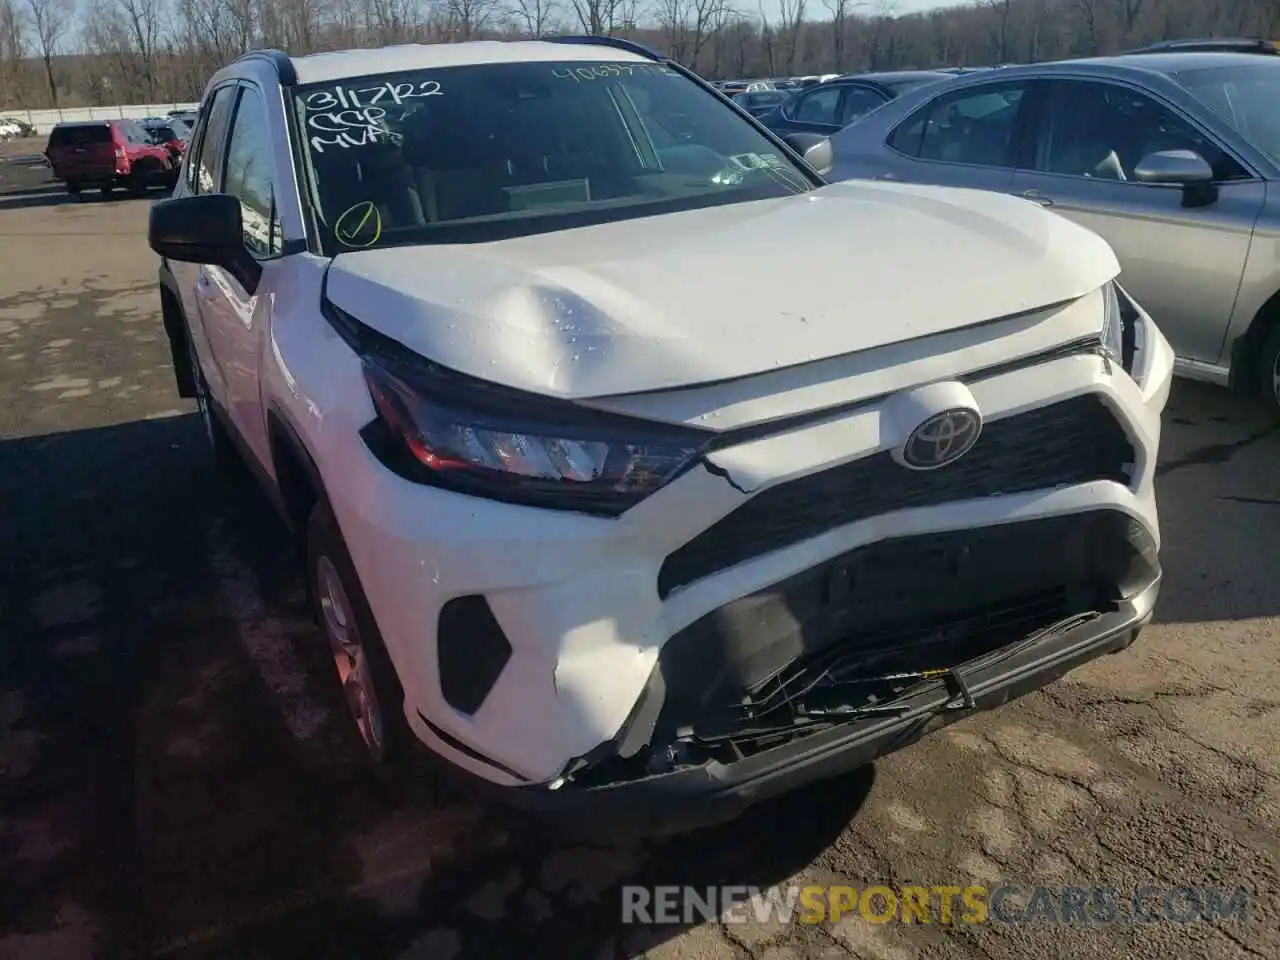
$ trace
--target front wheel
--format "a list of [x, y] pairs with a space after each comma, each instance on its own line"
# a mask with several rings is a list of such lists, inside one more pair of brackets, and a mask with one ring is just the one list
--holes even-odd
[[375, 777], [387, 784], [403, 774], [411, 732], [403, 715], [404, 692], [387, 653], [335, 519], [328, 505], [322, 501], [313, 508], [306, 527], [307, 586], [315, 617], [332, 658], [340, 692], [361, 745], [365, 765]]
[[186, 336], [196, 402], [206, 440], [217, 470], [226, 477], [234, 477], [239, 474], [243, 465], [231, 436], [213, 408], [205, 379], [188, 330]]
[[1258, 394], [1273, 412], [1280, 414], [1280, 324], [1278, 322], [1264, 339], [1258, 359]]

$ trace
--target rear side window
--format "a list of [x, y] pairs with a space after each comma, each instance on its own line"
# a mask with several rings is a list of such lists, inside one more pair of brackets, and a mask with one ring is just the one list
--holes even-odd
[[110, 143], [112, 139], [110, 128], [105, 124], [100, 125], [70, 126], [55, 126], [51, 132], [48, 147], [53, 148], [72, 146], [79, 146], [97, 143]]
[[900, 153], [917, 159], [1000, 167], [1011, 165], [1013, 161], [1011, 150], [1017, 117], [1026, 89], [1026, 84], [1012, 83], [971, 88], [942, 96], [925, 105], [892, 132], [888, 144]]

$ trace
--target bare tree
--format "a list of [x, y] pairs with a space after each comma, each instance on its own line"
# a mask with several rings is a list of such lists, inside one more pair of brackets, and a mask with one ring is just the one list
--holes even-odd
[[689, 30], [689, 5], [692, 0], [657, 0], [654, 12], [657, 23], [663, 34], [668, 55], [674, 60], [685, 63]]
[[805, 16], [807, 0], [780, 0], [780, 19], [779, 28], [784, 42], [782, 68], [783, 75], [791, 75], [794, 71], [794, 65], [797, 53], [800, 35]]
[[574, 14], [583, 32], [589, 35], [611, 34], [617, 22], [620, 4], [619, 0], [570, 0]]
[[20, 104], [24, 60], [26, 56], [26, 31], [25, 12], [16, 5], [15, 0], [0, 0], [0, 106], [12, 102], [15, 106]]
[[845, 43], [847, 35], [849, 15], [853, 9], [864, 5], [856, 0], [823, 0], [823, 4], [831, 16], [831, 27], [833, 58], [833, 66], [837, 72], [842, 72], [845, 61]]
[[26, 0], [39, 54], [43, 64], [52, 106], [56, 108], [60, 104], [53, 66], [53, 59], [63, 42], [64, 33], [74, 14], [74, 0]]
[[548, 31], [556, 14], [556, 3], [552, 0], [513, 0], [511, 13], [515, 21], [528, 36], [538, 39]]
[[458, 39], [464, 41], [474, 39], [477, 34], [485, 30], [490, 24], [498, 10], [498, 0], [444, 0], [451, 33]]

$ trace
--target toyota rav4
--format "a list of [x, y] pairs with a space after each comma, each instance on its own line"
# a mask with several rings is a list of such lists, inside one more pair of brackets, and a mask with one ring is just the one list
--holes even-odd
[[1168, 343], [1117, 282], [1118, 261], [1100, 238], [1024, 199], [974, 191], [871, 182], [825, 185], [821, 143], [806, 157], [680, 66], [617, 39], [413, 45], [296, 57], [255, 51], [221, 70], [209, 83], [175, 197], [152, 208], [149, 243], [160, 256], [160, 294], [181, 394], [196, 399], [217, 460], [246, 460], [301, 543], [316, 617], [372, 769], [404, 769], [420, 753], [512, 804], [586, 823], [621, 815], [655, 830], [721, 819], [764, 797], [859, 766], [949, 721], [1039, 687], [1089, 659], [1127, 647], [1150, 617], [1160, 581], [1154, 465], [1172, 363]]

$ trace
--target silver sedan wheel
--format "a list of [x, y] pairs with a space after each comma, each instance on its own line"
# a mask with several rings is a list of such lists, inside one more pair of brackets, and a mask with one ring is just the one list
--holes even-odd
[[375, 761], [383, 761], [386, 751], [384, 727], [366, 652], [360, 637], [352, 608], [338, 573], [327, 556], [321, 555], [317, 562], [317, 590], [322, 612], [322, 625], [331, 649], [340, 682], [345, 694], [349, 710], [368, 751]]

